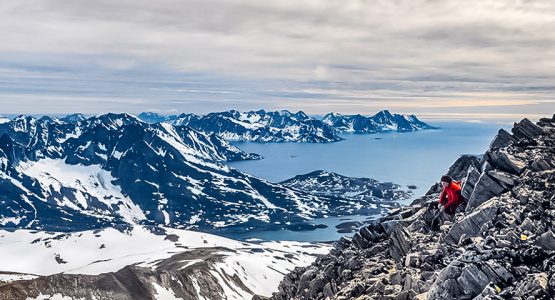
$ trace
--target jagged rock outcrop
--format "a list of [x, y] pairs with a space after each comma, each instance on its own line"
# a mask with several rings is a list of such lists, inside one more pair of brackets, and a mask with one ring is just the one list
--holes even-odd
[[457, 179], [464, 177], [463, 193], [469, 200], [466, 209], [456, 215], [453, 222], [446, 221], [438, 231], [431, 231], [430, 222], [437, 208], [438, 191], [436, 186], [410, 206], [392, 211], [386, 216], [359, 230], [352, 239], [342, 238], [328, 254], [320, 257], [309, 267], [296, 269], [286, 276], [271, 299], [521, 299], [553, 299], [555, 295], [555, 236], [554, 232], [555, 206], [555, 115], [551, 118], [542, 118], [535, 124], [526, 119], [514, 124], [510, 134], [505, 130], [500, 131], [478, 163], [468, 157], [459, 159], [448, 171]]

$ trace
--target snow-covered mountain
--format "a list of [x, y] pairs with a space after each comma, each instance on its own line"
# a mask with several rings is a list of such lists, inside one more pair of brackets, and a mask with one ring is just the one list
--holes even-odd
[[332, 172], [318, 170], [305, 174], [296, 176], [280, 183], [291, 188], [308, 192], [319, 195], [336, 196], [355, 200], [378, 201], [384, 201], [401, 200], [410, 198], [412, 191], [402, 190], [400, 185], [389, 182], [380, 182], [376, 180], [368, 178], [361, 178], [349, 177]]
[[432, 129], [436, 128], [421, 121], [414, 115], [391, 114], [388, 110], [383, 110], [372, 116], [364, 116], [359, 114], [355, 115], [344, 115], [336, 113], [328, 113], [323, 118], [323, 122], [341, 132], [346, 133], [373, 133], [392, 130], [401, 132], [405, 132], [426, 129]]
[[87, 119], [87, 117], [82, 114], [78, 113], [73, 114], [67, 115], [66, 116], [59, 119], [63, 122], [71, 123], [75, 123], [81, 121], [83, 121]]
[[317, 143], [326, 142], [333, 142], [342, 140], [333, 129], [328, 126], [321, 121], [310, 117], [301, 111], [296, 113], [292, 113], [286, 110], [278, 111], [268, 111], [262, 110], [245, 112], [241, 112], [234, 110], [223, 112], [216, 112], [201, 116], [194, 114], [184, 114], [180, 115], [174, 120], [169, 122], [176, 125], [186, 125], [201, 131], [209, 133], [214, 133], [227, 140], [240, 141], [273, 142], [313, 142]]
[[403, 132], [435, 128], [421, 121], [414, 115], [391, 114], [388, 110], [381, 111], [374, 116], [352, 115], [343, 115], [335, 113], [326, 114], [322, 120], [309, 116], [301, 111], [293, 113], [286, 110], [278, 111], [267, 111], [263, 110], [243, 112], [231, 110], [230, 111], [210, 113], [206, 115], [199, 115], [191, 113], [185, 113], [178, 116], [165, 116], [154, 113], [140, 113], [139, 118], [148, 123], [166, 122], [175, 125], [186, 125], [207, 133], [213, 133], [229, 141], [283, 142], [333, 142], [342, 140], [339, 133], [373, 133], [392, 130]]
[[[0, 125], [0, 136], [5, 134], [18, 145], [25, 147], [25, 153], [33, 159], [46, 157], [59, 158], [64, 154], [68, 154], [74, 150], [83, 151], [89, 149], [88, 146], [82, 149], [75, 149], [75, 144], [87, 139], [94, 139], [97, 145], [88, 151], [93, 161], [98, 162], [106, 160], [107, 151], [104, 144], [109, 143], [123, 136], [122, 132], [131, 133], [133, 127], [143, 127], [148, 131], [162, 131], [169, 130], [176, 133], [181, 142], [188, 148], [188, 152], [192, 152], [206, 159], [221, 161], [229, 161], [251, 159], [260, 159], [257, 154], [247, 154], [214, 135], [208, 135], [184, 126], [148, 125], [132, 115], [124, 114], [109, 114], [93, 117], [88, 119], [78, 113], [60, 119], [45, 117], [38, 119], [28, 116], [20, 116], [6, 123]], [[117, 149], [123, 149], [127, 145], [121, 144]], [[104, 158], [104, 160], [94, 159], [94, 155], [98, 158]]]
[[178, 117], [175, 115], [170, 115], [168, 116], [160, 114], [153, 112], [141, 112], [137, 117], [143, 121], [150, 124], [165, 122], [172, 121], [176, 119]]
[[153, 113], [141, 113], [138, 117], [147, 122], [163, 122], [170, 123], [174, 125], [186, 125], [201, 131], [209, 133], [213, 133], [229, 141], [285, 142], [331, 142], [343, 140], [333, 130], [320, 121], [310, 117], [303, 112], [292, 113], [286, 110], [267, 112], [263, 110], [245, 112], [241, 112], [234, 110], [229, 111], [212, 113], [205, 115], [199, 115], [191, 113], [185, 113], [178, 116], [165, 116]]
[[0, 125], [0, 189], [0, 226], [66, 231], [91, 229], [125, 223], [158, 224], [176, 228], [193, 228], [205, 230], [227, 230], [276, 229], [307, 224], [311, 218], [329, 215], [364, 213], [375, 214], [389, 206], [364, 200], [354, 200], [341, 197], [315, 195], [263, 180], [230, 168], [218, 161], [257, 158], [234, 147], [215, 135], [207, 135], [186, 126], [175, 126], [165, 123], [147, 124], [133, 116], [125, 114], [106, 114], [75, 122], [65, 122], [60, 119], [21, 117]]
[[316, 259], [316, 255], [323, 254], [330, 250], [330, 245], [293, 242], [240, 242], [205, 233], [161, 227], [139, 226], [121, 226], [117, 229], [110, 228], [67, 233], [23, 230], [7, 231], [0, 229], [0, 299], [162, 299], [251, 299], [254, 294], [270, 296], [285, 274], [297, 267], [307, 266]]

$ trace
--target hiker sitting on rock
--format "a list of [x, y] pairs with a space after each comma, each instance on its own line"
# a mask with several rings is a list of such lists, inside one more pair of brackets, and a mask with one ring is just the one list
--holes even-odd
[[453, 181], [451, 177], [447, 175], [441, 176], [441, 183], [443, 187], [440, 197], [438, 207], [440, 210], [444, 210], [446, 214], [454, 215], [457, 208], [460, 204], [464, 202], [464, 199], [461, 194], [461, 182]]
[[461, 181], [453, 181], [451, 177], [447, 175], [441, 176], [441, 184], [443, 187], [440, 197], [438, 205], [439, 212], [437, 213], [432, 221], [432, 228], [434, 228], [435, 223], [446, 218], [452, 219], [455, 214], [456, 210], [465, 200], [461, 193]]

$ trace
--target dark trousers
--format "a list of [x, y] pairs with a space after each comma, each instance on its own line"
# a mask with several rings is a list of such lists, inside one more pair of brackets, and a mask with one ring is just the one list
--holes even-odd
[[438, 210], [432, 220], [431, 225], [431, 229], [434, 230], [438, 230], [441, 225], [447, 220], [451, 221], [454, 220], [454, 215], [448, 213], [444, 211]]
[[452, 214], [448, 212], [445, 209], [444, 211], [438, 210], [432, 220], [431, 225], [432, 230], [440, 229], [438, 228], [443, 224], [445, 220], [454, 221], [455, 217], [455, 213], [462, 212], [464, 212], [468, 201], [467, 200], [463, 198], [463, 201], [457, 206]]

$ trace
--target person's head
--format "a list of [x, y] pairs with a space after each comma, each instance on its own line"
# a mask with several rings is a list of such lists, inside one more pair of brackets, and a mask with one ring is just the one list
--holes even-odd
[[441, 177], [441, 183], [443, 187], [445, 187], [449, 186], [452, 181], [452, 179], [449, 175], [445, 175]]

